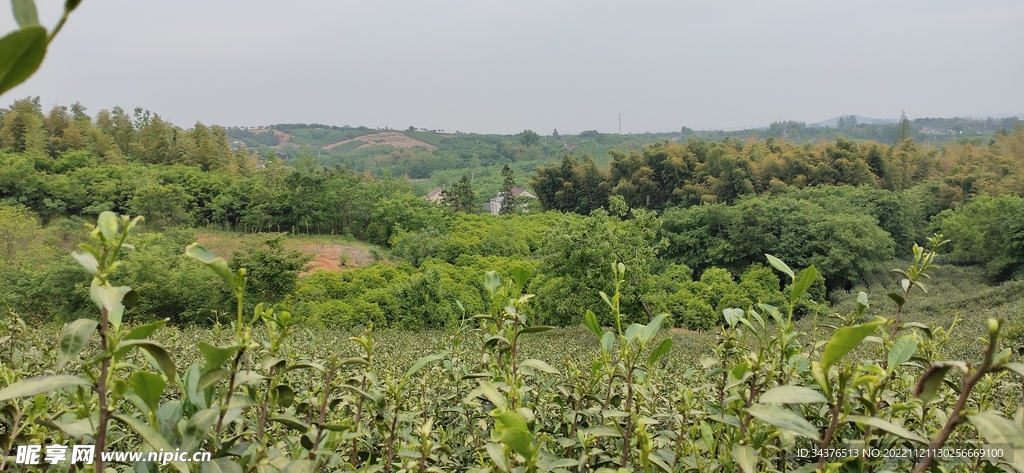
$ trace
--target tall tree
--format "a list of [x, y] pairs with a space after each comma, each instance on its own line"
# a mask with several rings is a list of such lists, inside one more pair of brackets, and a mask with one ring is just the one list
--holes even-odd
[[512, 191], [516, 186], [514, 179], [513, 171], [506, 163], [502, 169], [501, 173], [503, 180], [500, 192], [501, 198], [501, 206], [499, 212], [502, 215], [518, 213], [519, 209], [517, 198]]
[[458, 181], [442, 191], [442, 203], [453, 210], [468, 213], [474, 213], [475, 207], [476, 195], [472, 188], [472, 184], [468, 174], [463, 174], [462, 178]]
[[900, 122], [897, 127], [897, 135], [896, 144], [898, 144], [909, 138], [910, 138], [910, 123], [904, 111], [901, 114]]

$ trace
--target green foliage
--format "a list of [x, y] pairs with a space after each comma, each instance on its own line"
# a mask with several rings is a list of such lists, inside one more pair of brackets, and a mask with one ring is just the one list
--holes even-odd
[[944, 211], [937, 215], [933, 224], [953, 241], [950, 256], [955, 262], [962, 264], [985, 264], [987, 275], [994, 281], [1003, 281], [1024, 275], [1024, 223], [1024, 199], [1015, 195], [993, 197], [983, 194], [976, 197], [969, 203], [958, 209]]
[[[239, 311], [230, 328], [184, 333], [159, 321], [138, 327], [121, 324], [113, 314], [136, 301], [135, 290], [114, 284], [121, 250], [143, 252], [167, 236], [154, 234], [133, 251], [125, 243], [133, 222], [104, 213], [75, 257], [94, 278], [91, 291], [101, 320], [81, 319], [64, 326], [48, 353], [37, 350], [52, 333], [31, 330], [13, 313], [0, 324], [1, 421], [7, 430], [0, 443], [6, 453], [16, 444], [94, 441], [98, 449], [209, 451], [212, 463], [173, 463], [164, 467], [184, 472], [207, 468], [237, 471], [270, 464], [283, 471], [356, 470], [489, 471], [759, 471], [770, 466], [788, 471], [909, 470], [983, 471], [993, 467], [1020, 467], [1016, 454], [957, 460], [927, 458], [920, 461], [880, 455], [793, 456], [797, 449], [821, 449], [863, 445], [881, 450], [915, 448], [974, 448], [983, 443], [1018, 443], [1024, 432], [1011, 415], [1021, 407], [1018, 377], [1024, 369], [1002, 345], [1003, 317], [987, 321], [980, 362], [938, 361], [951, 336], [946, 328], [875, 317], [865, 322], [870, 302], [864, 293], [850, 315], [835, 317], [837, 326], [817, 338], [798, 331], [790, 315], [817, 278], [813, 267], [796, 271], [774, 256], [768, 263], [788, 278], [791, 290], [775, 307], [727, 308], [710, 357], [673, 359], [678, 345], [660, 333], [668, 315], [658, 315], [641, 325], [622, 309], [630, 272], [622, 262], [611, 265], [612, 291], [599, 293], [611, 330], [604, 330], [593, 311], [585, 311], [586, 328], [549, 338], [553, 328], [530, 321], [534, 269], [522, 266], [475, 275], [477, 305], [460, 305], [459, 329], [448, 332], [357, 333], [346, 346], [335, 330], [299, 331], [290, 312], [267, 309], [262, 303], [243, 314], [249, 270], [228, 268], [226, 261], [193, 244], [185, 254], [201, 262], [232, 295]], [[416, 274], [411, 267], [375, 265], [343, 273], [318, 272], [301, 281], [295, 292], [323, 324], [376, 322], [368, 309], [338, 298], [365, 295], [364, 303], [410, 311], [415, 304], [436, 304], [401, 321], [408, 324], [451, 323], [439, 302], [469, 268], [498, 262], [466, 259], [462, 268], [430, 258]], [[698, 283], [731, 291], [776, 292], [779, 283], [773, 271], [760, 265], [744, 273], [737, 284], [723, 269], [705, 271]], [[912, 265], [904, 271], [899, 314], [932, 269], [935, 245], [929, 250], [914, 248]], [[662, 287], [687, 286], [691, 271], [681, 265], [668, 265], [656, 278]], [[561, 351], [568, 344], [577, 350], [550, 362], [536, 355]], [[961, 372], [962, 384], [940, 382]], [[228, 446], [247, 438], [245, 450]], [[53, 375], [53, 364], [64, 366], [64, 373]]]
[[295, 250], [286, 250], [283, 246], [282, 237], [278, 235], [265, 238], [259, 245], [250, 248], [243, 252], [237, 252], [232, 256], [230, 265], [236, 268], [248, 268], [248, 282], [246, 286], [249, 295], [254, 299], [273, 303], [278, 301], [294, 291], [299, 273], [303, 271], [310, 260], [311, 256]]
[[610, 215], [605, 210], [597, 209], [587, 218], [567, 214], [547, 231], [542, 247], [546, 256], [538, 270], [539, 275], [533, 289], [537, 294], [537, 306], [545, 324], [558, 325], [578, 324], [583, 311], [590, 310], [601, 315], [603, 324], [609, 321], [601, 301], [596, 295], [599, 291], [612, 292], [614, 281], [607, 269], [609, 261], [627, 265], [631, 270], [622, 288], [624, 311], [634, 317], [652, 318], [658, 308], [652, 306], [653, 300], [646, 298], [655, 283], [652, 271], [657, 255], [666, 245], [657, 233], [662, 221], [652, 212], [640, 209], [632, 211], [629, 218]]
[[699, 270], [717, 266], [737, 272], [762, 259], [762, 254], [766, 252], [801, 266], [816, 265], [830, 288], [847, 287], [860, 280], [877, 265], [893, 257], [893, 239], [864, 208], [841, 207], [823, 198], [823, 206], [816, 200], [797, 198], [798, 194], [779, 196], [763, 196], [746, 198], [734, 205], [713, 204], [667, 210], [663, 217], [663, 231], [669, 243], [666, 253], [669, 259], [680, 261]]

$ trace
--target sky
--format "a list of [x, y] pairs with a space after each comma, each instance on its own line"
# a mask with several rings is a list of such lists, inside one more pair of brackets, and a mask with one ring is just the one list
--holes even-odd
[[[968, 2], [863, 0], [842, 2], [801, 0], [753, 1], [446, 1], [84, 0], [54, 41], [38, 74], [0, 98], [3, 107], [20, 97], [40, 96], [44, 108], [81, 102], [91, 114], [118, 106], [130, 110], [139, 105], [186, 129], [198, 122], [228, 126], [257, 126], [278, 123], [310, 123], [508, 134], [530, 129], [539, 133], [620, 132], [628, 133], [759, 127], [784, 119], [811, 123], [850, 113], [875, 118], [928, 117], [1024, 113], [1024, 1], [1006, 0]], [[63, 0], [37, 0], [42, 22], [52, 27], [60, 16]], [[0, 35], [16, 28], [9, 9], [0, 16]]]

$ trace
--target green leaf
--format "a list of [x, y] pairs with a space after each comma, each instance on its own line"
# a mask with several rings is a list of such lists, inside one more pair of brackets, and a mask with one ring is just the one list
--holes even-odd
[[217, 274], [234, 290], [238, 290], [238, 282], [224, 259], [214, 255], [201, 245], [194, 243], [186, 247], [185, 254], [199, 261], [210, 268]]
[[537, 325], [539, 326], [532, 326], [523, 328], [520, 332], [520, 334], [542, 333], [548, 331], [552, 330], [556, 327], [550, 326]]
[[901, 438], [921, 444], [928, 444], [929, 440], [905, 428], [892, 423], [883, 419], [873, 417], [856, 415], [851, 415], [846, 418], [846, 422], [854, 422], [860, 424], [869, 425], [887, 432]]
[[118, 219], [115, 213], [108, 211], [104, 211], [99, 216], [97, 222], [97, 227], [100, 231], [105, 241], [112, 244], [119, 237], [118, 226]]
[[66, 0], [65, 5], [65, 11], [69, 13], [75, 9], [77, 8], [81, 1], [82, 0]]
[[207, 462], [200, 463], [200, 473], [243, 473], [243, 468], [230, 457], [220, 457]]
[[827, 398], [819, 392], [804, 386], [792, 385], [783, 385], [771, 389], [762, 394], [758, 401], [759, 403], [768, 404], [793, 404], [816, 403], [824, 403], [828, 402]]
[[670, 351], [673, 345], [673, 339], [670, 338], [666, 338], [659, 343], [652, 351], [648, 358], [648, 364], [652, 365], [659, 359]]
[[634, 323], [628, 326], [624, 334], [627, 343], [631, 343], [641, 332], [641, 330], [645, 327], [636, 323]]
[[205, 360], [204, 371], [208, 372], [222, 367], [240, 348], [236, 346], [226, 347], [219, 347], [211, 345], [205, 342], [199, 342], [198, 346]]
[[993, 412], [982, 412], [967, 416], [969, 421], [977, 428], [979, 432], [989, 444], [998, 444], [1009, 447], [1010, 451], [1005, 451], [1003, 459], [1020, 471], [1024, 471], [1024, 430], [1013, 422]]
[[97, 321], [89, 319], [79, 319], [66, 325], [63, 329], [59, 344], [59, 354], [57, 362], [57, 370], [62, 369], [67, 362], [78, 355], [84, 348], [98, 325]]
[[[136, 432], [155, 450], [162, 449], [165, 451], [174, 451], [175, 449], [162, 435], [147, 424], [136, 418], [129, 416], [118, 414], [114, 414], [112, 417]], [[190, 473], [189, 466], [184, 462], [176, 461], [171, 463], [181, 473]]]
[[158, 408], [160, 399], [166, 387], [166, 383], [160, 375], [150, 372], [140, 371], [132, 374], [129, 378], [129, 385], [134, 392], [146, 405], [152, 413], [156, 412]]
[[31, 378], [14, 383], [0, 390], [0, 403], [12, 399], [33, 396], [41, 393], [45, 393], [65, 388], [77, 386], [91, 387], [93, 385], [88, 381], [78, 376], [64, 375], [51, 375]]
[[589, 428], [585, 430], [585, 435], [592, 437], [614, 437], [618, 438], [622, 437], [621, 433], [613, 427], [606, 425], [598, 425]]
[[757, 454], [751, 446], [747, 445], [742, 445], [737, 443], [732, 445], [731, 454], [733, 459], [740, 467], [744, 473], [755, 473], [758, 458]]
[[524, 287], [526, 283], [532, 276], [532, 272], [528, 269], [521, 266], [514, 266], [510, 271], [512, 278], [515, 282], [518, 288]]
[[803, 270], [798, 278], [794, 283], [791, 289], [790, 302], [793, 303], [801, 297], [813, 284], [818, 275], [818, 272], [813, 264]]
[[488, 381], [481, 380], [479, 383], [480, 388], [483, 394], [498, 410], [503, 411], [507, 409], [507, 400], [498, 390], [495, 386]]
[[498, 274], [494, 271], [486, 271], [484, 278], [484, 285], [486, 289], [487, 289], [492, 299], [495, 295], [500, 285], [500, 278]]
[[494, 416], [504, 429], [513, 429], [528, 430], [527, 424], [524, 418], [516, 411], [504, 411]]
[[138, 347], [144, 349], [154, 360], [159, 368], [172, 384], [176, 375], [176, 366], [170, 355], [164, 347], [157, 342], [147, 339], [136, 339], [134, 340], [125, 340], [118, 346], [118, 350], [115, 354], [115, 358], [121, 358], [129, 350], [133, 347]]
[[887, 372], [892, 373], [896, 367], [910, 360], [916, 351], [918, 342], [918, 338], [914, 335], [906, 335], [896, 340], [889, 352], [887, 362]]
[[592, 311], [588, 309], [585, 313], [585, 323], [586, 327], [600, 339], [604, 335], [599, 324], [596, 315]]
[[293, 417], [289, 416], [274, 416], [267, 419], [270, 421], [276, 422], [303, 433], [309, 430], [309, 426], [303, 422]]
[[230, 371], [223, 369], [216, 369], [205, 373], [201, 376], [197, 384], [196, 389], [198, 391], [202, 391], [230, 377], [231, 373]]
[[127, 334], [122, 337], [122, 340], [135, 340], [148, 338], [152, 334], [167, 323], [168, 319], [160, 320], [134, 328]]
[[71, 256], [93, 276], [98, 276], [100, 272], [98, 268], [99, 264], [96, 258], [93, 254], [86, 252], [76, 252], [71, 252]]
[[930, 366], [923, 374], [921, 378], [915, 387], [914, 396], [919, 398], [927, 404], [934, 398], [938, 389], [942, 384], [944, 377], [953, 366], [946, 364], [937, 363]]
[[312, 460], [306, 459], [297, 459], [292, 461], [281, 470], [281, 473], [312, 473], [314, 470], [315, 464]]
[[896, 303], [898, 307], [902, 307], [905, 303], [905, 300], [902, 295], [898, 294], [894, 292], [890, 292], [885, 295]]
[[841, 360], [844, 356], [858, 345], [868, 336], [875, 331], [882, 321], [876, 320], [872, 322], [842, 328], [836, 332], [826, 345], [821, 360], [822, 369], [827, 373], [831, 366]]
[[204, 439], [219, 417], [219, 408], [208, 408], [199, 411], [189, 417], [182, 432], [182, 441], [180, 447], [186, 451], [194, 451]]
[[528, 367], [533, 369], [539, 371], [550, 374], [560, 374], [559, 370], [552, 367], [544, 361], [537, 359], [528, 359], [518, 364], [523, 367]]
[[12, 6], [15, 19], [19, 27], [24, 28], [30, 26], [34, 26], [39, 25], [38, 15], [34, 0], [12, 0]]
[[430, 355], [419, 358], [407, 371], [405, 374], [406, 378], [410, 377], [428, 364], [440, 360], [445, 357], [448, 353], [440, 353], [438, 354]]
[[290, 386], [283, 384], [275, 386], [277, 404], [284, 408], [290, 407], [294, 401], [295, 396], [295, 392]]
[[814, 440], [820, 440], [819, 433], [815, 427], [802, 416], [791, 410], [784, 408], [770, 405], [760, 404], [752, 404], [748, 410], [751, 415], [764, 422], [800, 435], [805, 436]]
[[601, 347], [604, 352], [607, 353], [611, 351], [613, 347], [615, 336], [612, 332], [605, 332], [601, 339]]
[[64, 424], [44, 419], [37, 419], [36, 423], [45, 426], [50, 429], [60, 431], [65, 436], [76, 440], [80, 440], [84, 437], [94, 435], [95, 431], [94, 426], [98, 419], [84, 418], [69, 424]]
[[664, 320], [669, 314], [659, 314], [652, 319], [644, 328], [641, 333], [641, 336], [644, 342], [652, 340], [661, 328]]
[[499, 441], [510, 448], [515, 452], [527, 459], [532, 459], [536, 454], [535, 448], [533, 444], [533, 436], [527, 429], [511, 428], [506, 428], [501, 434]]
[[1021, 376], [1024, 376], [1024, 363], [1016, 362], [1012, 362], [1010, 363], [1006, 363], [1000, 368], [1012, 371], [1016, 373]]
[[133, 291], [130, 287], [124, 286], [113, 287], [109, 286], [100, 286], [94, 277], [90, 289], [90, 297], [100, 310], [106, 310], [108, 320], [116, 331], [120, 326], [125, 306], [122, 301], [128, 293]]
[[28, 26], [15, 31], [0, 39], [0, 51], [4, 52], [0, 57], [0, 95], [20, 84], [33, 74], [40, 66], [45, 55], [47, 47], [47, 30], [40, 26]]
[[772, 266], [779, 271], [787, 275], [792, 279], [796, 279], [794, 273], [786, 263], [774, 256], [770, 254], [765, 254], [771, 266]]
[[488, 454], [497, 467], [499, 471], [506, 473], [510, 471], [504, 451], [500, 444], [491, 442], [488, 442], [485, 447]]

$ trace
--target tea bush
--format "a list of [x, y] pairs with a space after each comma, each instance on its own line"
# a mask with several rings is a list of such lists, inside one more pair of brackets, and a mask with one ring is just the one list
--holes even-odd
[[[604, 308], [584, 311], [583, 326], [564, 360], [544, 360], [535, 353], [552, 327], [534, 325], [528, 316], [530, 269], [517, 266], [482, 277], [483, 302], [477, 309], [454, 315], [457, 329], [449, 332], [409, 332], [378, 342], [371, 329], [349, 338], [349, 347], [328, 339], [314, 345], [289, 312], [259, 304], [245, 311], [247, 274], [193, 243], [185, 253], [209, 268], [228, 288], [235, 307], [229, 324], [215, 324], [200, 341], [161, 321], [132, 326], [123, 323], [124, 308], [139, 303], [136, 291], [112, 282], [135, 220], [102, 213], [87, 242], [72, 255], [93, 277], [88, 293], [100, 315], [67, 323], [57, 335], [29, 327], [11, 310], [0, 325], [0, 408], [2, 469], [29, 470], [5, 455], [16, 445], [31, 443], [93, 443], [98, 449], [210, 451], [211, 463], [171, 462], [166, 471], [296, 472], [319, 471], [500, 471], [504, 472], [727, 471], [1024, 471], [1024, 411], [1020, 406], [1023, 366], [1001, 340], [1006, 318], [991, 318], [979, 343], [980, 362], [947, 361], [938, 354], [953, 335], [949, 328], [901, 321], [905, 308], [922, 297], [940, 240], [934, 238], [930, 248], [913, 247], [913, 264], [902, 271], [898, 289], [885, 295], [896, 305], [891, 318], [867, 315], [874, 303], [862, 292], [852, 312], [832, 316], [809, 336], [794, 325], [794, 309], [819, 277], [813, 265], [798, 273], [770, 254], [767, 261], [786, 280], [789, 290], [777, 307], [763, 303], [747, 309], [726, 308], [712, 353], [680, 362], [671, 353], [680, 348], [661, 330], [667, 316], [658, 314], [645, 324], [631, 322], [622, 305], [629, 272], [621, 262], [611, 265], [611, 292], [598, 292]], [[107, 467], [149, 472], [161, 469], [157, 464], [105, 465], [101, 461], [83, 469], [102, 472]], [[939, 458], [926, 452], [962, 452], [991, 445], [988, 457]], [[850, 454], [851, 448], [910, 453], [906, 456]], [[770, 280], [763, 271], [751, 271], [747, 281]], [[50, 471], [68, 471], [68, 464], [50, 467]], [[722, 273], [703, 282], [726, 281]]]

